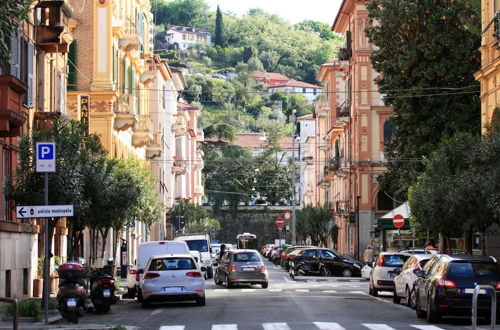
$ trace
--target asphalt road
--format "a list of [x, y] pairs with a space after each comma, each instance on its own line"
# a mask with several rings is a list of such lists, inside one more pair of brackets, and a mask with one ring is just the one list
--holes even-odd
[[415, 311], [402, 305], [392, 304], [392, 293], [382, 293], [382, 297], [372, 297], [368, 295], [368, 285], [366, 281], [308, 280], [292, 281], [284, 271], [267, 262], [270, 279], [269, 289], [262, 289], [258, 286], [241, 286], [229, 289], [214, 285], [213, 279], [207, 280], [206, 287], [207, 305], [200, 308], [193, 303], [170, 303], [153, 305], [145, 310], [134, 300], [123, 300], [113, 306], [111, 313], [105, 315], [89, 314], [80, 319], [80, 324], [97, 324], [133, 326], [143, 329], [178, 330], [200, 329], [227, 330], [246, 329], [275, 330], [298, 329], [304, 330], [309, 329], [321, 330], [364, 329], [380, 330], [403, 329], [439, 330], [444, 329], [470, 329], [470, 321], [462, 319], [445, 319], [441, 323], [432, 325], [416, 317]]

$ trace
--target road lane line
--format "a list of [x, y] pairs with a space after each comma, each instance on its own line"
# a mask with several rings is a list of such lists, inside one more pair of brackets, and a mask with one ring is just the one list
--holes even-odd
[[290, 330], [290, 329], [287, 324], [288, 323], [262, 323], [263, 329], [266, 330]]
[[337, 291], [335, 290], [323, 290], [324, 293], [337, 293]]
[[211, 329], [214, 330], [237, 330], [238, 328], [237, 324], [214, 324]]
[[272, 292], [281, 292], [284, 290], [282, 289], [270, 289], [267, 291]]
[[291, 280], [285, 276], [283, 276], [284, 280], [289, 283], [293, 283], [296, 282]]
[[158, 329], [161, 330], [184, 330], [185, 328], [185, 326], [181, 325], [177, 325], [173, 326], [162, 326]]
[[361, 291], [349, 291], [350, 294], [365, 294], [365, 292]]
[[295, 289], [295, 292], [309, 292], [309, 289]]
[[345, 328], [341, 326], [341, 325], [337, 323], [327, 322], [314, 322], [315, 325], [321, 330], [345, 330]]
[[409, 325], [412, 327], [423, 330], [443, 330], [445, 329], [436, 326], [430, 325]]
[[385, 324], [369, 324], [363, 323], [362, 325], [372, 330], [395, 330], [395, 329]]
[[257, 290], [255, 289], [241, 289], [241, 292], [254, 292]]
[[158, 308], [159, 309], [156, 309], [149, 314], [151, 315], [156, 315], [161, 314], [163, 310]]
[[227, 292], [230, 290], [228, 289], [214, 289], [215, 292]]

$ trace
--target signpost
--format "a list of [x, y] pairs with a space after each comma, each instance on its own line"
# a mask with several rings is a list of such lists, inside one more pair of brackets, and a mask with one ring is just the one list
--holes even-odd
[[287, 221], [291, 220], [292, 216], [292, 215], [291, 213], [287, 211], [287, 212], [284, 213], [284, 219]]
[[282, 218], [278, 218], [275, 222], [277, 226], [281, 227], [282, 226], [284, 225], [284, 220]]
[[400, 214], [395, 214], [393, 218], [393, 224], [396, 228], [400, 228], [404, 226], [405, 225], [405, 221], [404, 217]]
[[57, 217], [68, 217], [73, 216], [73, 205], [49, 205], [47, 206], [20, 206], [16, 207], [16, 215], [18, 219], [29, 218], [34, 218]]

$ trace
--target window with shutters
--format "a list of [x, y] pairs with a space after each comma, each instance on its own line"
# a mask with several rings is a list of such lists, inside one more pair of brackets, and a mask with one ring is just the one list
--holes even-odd
[[76, 91], [77, 89], [77, 72], [76, 68], [77, 62], [77, 41], [75, 40], [70, 44], [69, 48], [68, 57], [68, 68], [67, 89], [69, 91]]
[[113, 44], [112, 50], [113, 58], [113, 81], [117, 90], [119, 89], [119, 87], [118, 66], [119, 61], [118, 56], [118, 51], [115, 45]]
[[128, 80], [128, 73], [126, 60], [124, 58], [123, 62], [122, 73], [122, 94], [127, 94]]

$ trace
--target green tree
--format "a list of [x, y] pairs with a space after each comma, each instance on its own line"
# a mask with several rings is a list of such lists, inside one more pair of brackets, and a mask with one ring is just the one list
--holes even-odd
[[480, 68], [480, 55], [478, 49], [480, 42], [480, 35], [473, 32], [472, 26], [480, 26], [479, 18], [477, 14], [466, 1], [440, 0], [407, 0], [401, 1], [375, 0], [367, 3], [371, 25], [366, 32], [370, 41], [376, 48], [372, 56], [373, 69], [383, 74], [377, 82], [381, 92], [387, 94], [386, 101], [394, 107], [394, 114], [390, 119], [394, 126], [392, 138], [386, 145], [386, 156], [388, 160], [388, 171], [379, 177], [382, 189], [390, 191], [401, 198], [405, 198], [408, 188], [424, 170], [424, 164], [419, 161], [423, 156], [429, 156], [444, 137], [451, 136], [456, 132], [477, 132], [480, 126], [480, 109], [477, 83], [472, 75]]
[[184, 228], [180, 228], [180, 219], [183, 218], [187, 232], [196, 233], [202, 232], [209, 233], [211, 227], [215, 227], [216, 229], [220, 229], [220, 225], [219, 221], [213, 218], [210, 212], [203, 207], [197, 204], [189, 202], [189, 200], [179, 198], [169, 212], [171, 218], [175, 226], [179, 230]]
[[331, 26], [326, 23], [321, 22], [312, 20], [306, 20], [304, 21], [299, 23], [295, 25], [297, 29], [305, 31], [311, 31], [316, 33], [323, 39], [327, 40], [331, 40], [335, 38], [335, 36], [331, 30]]
[[219, 7], [219, 5], [217, 5], [216, 18], [215, 28], [214, 45], [217, 46], [224, 47], [225, 45], [223, 34], [224, 33], [223, 28], [223, 17]]
[[0, 66], [5, 65], [10, 59], [10, 40], [15, 30], [21, 26], [21, 22], [28, 17], [29, 12], [32, 0], [4, 0], [0, 2], [0, 12], [2, 12], [2, 17], [0, 20]]
[[297, 233], [300, 240], [304, 243], [308, 238], [311, 242], [311, 244], [319, 246], [327, 244], [329, 239], [336, 241], [337, 233], [337, 228], [333, 223], [333, 218], [329, 205], [325, 204], [324, 206], [319, 206], [305, 205], [302, 209], [297, 211], [296, 220], [297, 218]]

